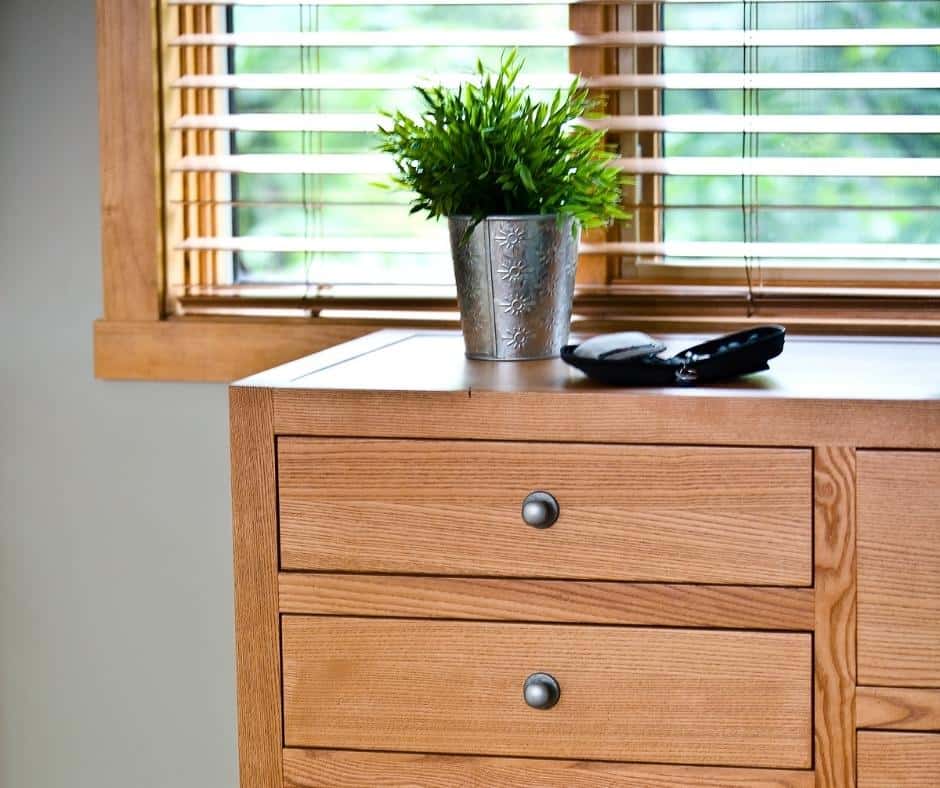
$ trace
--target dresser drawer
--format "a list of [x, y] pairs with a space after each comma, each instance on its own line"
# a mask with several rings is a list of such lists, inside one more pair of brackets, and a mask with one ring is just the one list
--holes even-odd
[[[281, 563], [284, 569], [561, 578], [793, 586], [811, 584], [811, 453], [803, 450], [615, 446], [574, 444], [283, 438], [277, 440]], [[531, 527], [522, 519], [523, 503], [532, 492], [549, 492], [559, 504], [557, 522], [546, 528]]]
[[[331, 747], [376, 750], [527, 756], [711, 765], [798, 768], [810, 767], [812, 674], [810, 635], [803, 634], [423, 621], [285, 615], [282, 622], [285, 744], [289, 747]], [[528, 706], [522, 694], [527, 677], [539, 671], [556, 679], [561, 694], [556, 706], [543, 710]]]
[[923, 452], [868, 452], [858, 452], [858, 677], [861, 684], [915, 687], [940, 687], [940, 454]]
[[814, 771], [753, 768], [686, 766], [595, 761], [404, 753], [317, 749], [290, 748], [283, 750], [283, 771], [286, 788], [468, 788], [816, 788]]
[[940, 783], [940, 734], [859, 731], [858, 736], [858, 788], [936, 788]]

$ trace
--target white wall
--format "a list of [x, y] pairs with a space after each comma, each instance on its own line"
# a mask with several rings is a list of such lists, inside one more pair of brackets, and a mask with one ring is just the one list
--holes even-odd
[[91, 325], [101, 311], [96, 109], [94, 0], [0, 0], [0, 788], [230, 788], [236, 785], [232, 611], [226, 392], [224, 386], [111, 383], [92, 379]]

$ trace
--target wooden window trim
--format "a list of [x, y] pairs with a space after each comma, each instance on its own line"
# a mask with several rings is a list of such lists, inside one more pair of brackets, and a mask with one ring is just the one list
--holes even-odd
[[94, 364], [96, 377], [106, 379], [168, 380], [227, 382], [370, 332], [395, 321], [228, 318], [223, 320], [174, 316], [169, 311], [167, 297], [166, 215], [163, 201], [164, 79], [161, 63], [162, 41], [169, 15], [161, 15], [161, 0], [96, 0], [103, 297], [103, 316], [94, 323]]
[[[99, 95], [103, 315], [94, 325], [95, 376], [106, 379], [228, 381], [388, 326], [403, 325], [401, 318], [266, 317], [177, 315], [172, 312], [167, 279], [175, 276], [166, 246], [167, 213], [163, 202], [163, 170], [165, 75], [159, 62], [168, 15], [161, 15], [161, 0], [96, 0]], [[651, 331], [717, 332], [761, 322], [784, 322], [793, 330], [819, 333], [940, 334], [940, 302], [936, 290], [912, 281], [908, 290], [847, 288], [836, 293], [813, 292], [813, 287], [784, 286], [765, 288], [753, 317], [744, 316], [741, 286], [618, 281], [608, 262], [585, 257], [581, 287], [576, 296], [577, 330], [587, 333], [635, 328]], [[572, 23], [579, 28], [606, 24], [601, 7], [572, 7]], [[570, 60], [582, 70], [603, 66], [593, 51], [573, 51]], [[452, 319], [431, 320], [426, 326], [457, 326]]]
[[97, 49], [101, 186], [103, 297], [104, 321], [158, 321], [163, 317], [162, 300], [164, 288], [162, 196], [161, 126], [157, 68], [159, 48], [158, 12], [155, 0], [97, 0]]

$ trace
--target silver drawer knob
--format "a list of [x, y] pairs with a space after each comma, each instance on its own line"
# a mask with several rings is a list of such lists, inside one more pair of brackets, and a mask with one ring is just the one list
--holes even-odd
[[560, 695], [560, 686], [553, 676], [545, 673], [533, 673], [526, 680], [524, 686], [524, 699], [531, 708], [546, 710], [551, 708], [558, 702]]
[[560, 509], [557, 500], [549, 493], [542, 491], [534, 491], [525, 498], [522, 508], [522, 518], [530, 526], [541, 529], [547, 528], [553, 525], [558, 518]]

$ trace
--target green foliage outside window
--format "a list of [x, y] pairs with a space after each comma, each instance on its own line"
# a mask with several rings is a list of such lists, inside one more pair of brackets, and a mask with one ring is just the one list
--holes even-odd
[[[396, 238], [441, 239], [441, 255], [351, 254], [342, 255], [240, 254], [240, 279], [303, 281], [307, 277], [344, 280], [447, 282], [451, 276], [444, 226], [406, 213], [412, 195], [374, 188], [375, 176], [317, 176], [244, 174], [233, 177], [234, 194], [247, 205], [235, 209], [236, 230], [242, 235], [345, 237], [364, 234]], [[937, 177], [870, 178], [856, 177], [800, 177], [753, 177], [746, 190], [760, 202], [757, 240], [771, 242], [940, 243], [940, 191]], [[231, 10], [231, 28], [236, 31], [455, 29], [478, 26], [490, 29], [562, 29], [568, 24], [565, 6], [494, 5], [490, 6], [406, 6], [238, 7]], [[740, 29], [746, 12], [752, 29], [940, 27], [940, 3], [935, 0], [835, 0], [831, 2], [663, 3], [662, 29]], [[740, 90], [663, 90], [660, 109], [667, 114], [744, 114], [745, 108], [764, 114], [849, 114], [940, 115], [940, 90], [865, 89], [861, 90], [763, 90], [751, 97]], [[317, 50], [282, 48], [238, 48], [231, 64], [235, 73], [417, 73], [431, 78], [438, 72], [471, 72], [478, 58], [491, 67], [499, 63], [500, 51], [470, 47], [324, 48]], [[664, 179], [664, 236], [667, 241], [745, 241], [741, 202], [744, 185], [741, 176], [668, 176]], [[751, 53], [758, 72], [938, 71], [940, 47], [849, 47], [767, 47]], [[770, 157], [940, 157], [940, 134], [867, 134], [861, 129], [854, 134], [759, 134], [748, 150]], [[421, 111], [420, 99], [413, 90], [238, 91], [232, 91], [233, 112], [378, 112], [385, 108]], [[233, 153], [369, 153], [380, 140], [377, 134], [239, 132], [232, 136]], [[744, 52], [738, 47], [667, 47], [659, 64], [662, 72], [743, 72]], [[742, 134], [664, 133], [663, 153], [668, 156], [742, 156]], [[563, 48], [527, 48], [524, 53], [527, 73], [568, 73], [568, 52]]]

